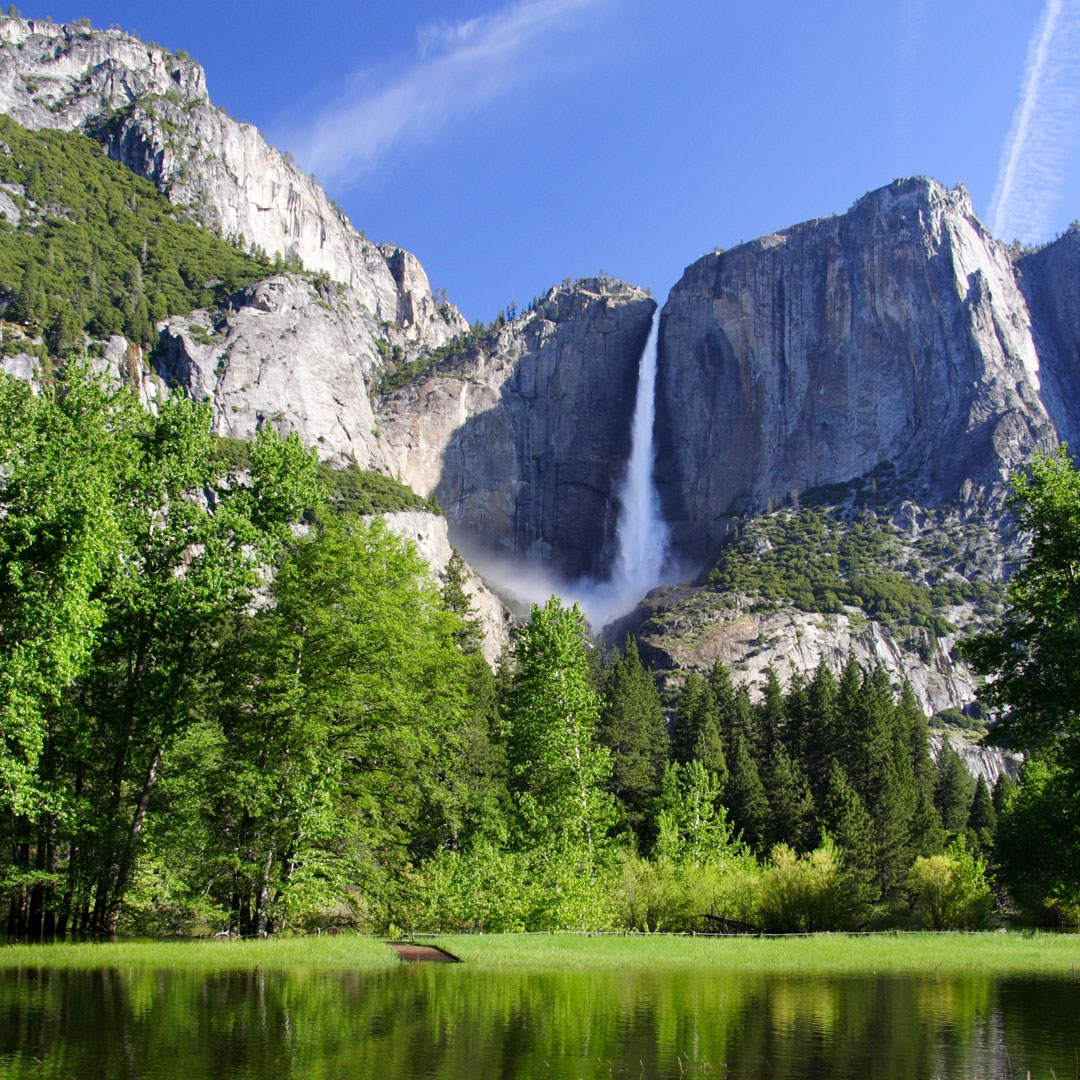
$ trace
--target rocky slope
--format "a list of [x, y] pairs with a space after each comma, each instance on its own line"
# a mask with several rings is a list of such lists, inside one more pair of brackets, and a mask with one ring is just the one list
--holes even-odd
[[1036, 448], [1053, 446], [1058, 437], [1041, 395], [1040, 365], [1026, 304], [1006, 249], [995, 242], [975, 215], [964, 189], [947, 190], [930, 180], [909, 178], [864, 196], [844, 215], [806, 223], [702, 259], [688, 269], [663, 308], [658, 385], [658, 484], [680, 548], [699, 559], [709, 554], [732, 514], [757, 511], [796, 492], [865, 475], [881, 462], [891, 462], [910, 496], [930, 506], [962, 496], [970, 485], [998, 485]]
[[446, 360], [435, 373], [393, 393], [379, 402], [376, 421], [391, 450], [391, 472], [421, 494], [435, 497], [448, 515], [455, 539], [481, 558], [495, 554], [518, 556], [569, 577], [604, 573], [610, 562], [617, 509], [615, 496], [629, 451], [629, 424], [636, 389], [637, 365], [656, 304], [646, 292], [608, 279], [588, 279], [553, 289], [530, 311]]
[[211, 104], [202, 67], [185, 55], [144, 43], [120, 31], [0, 16], [0, 109], [25, 127], [84, 131], [100, 141], [109, 154], [148, 179], [198, 223], [249, 248], [254, 246], [344, 283], [378, 323], [405, 342], [436, 347], [466, 328], [466, 322], [452, 306], [435, 302], [420, 262], [398, 247], [367, 242], [313, 180], [300, 171], [287, 156], [269, 146], [253, 126], [237, 122]]
[[296, 274], [281, 274], [238, 292], [223, 309], [170, 318], [162, 325], [160, 343], [152, 364], [164, 382], [197, 400], [212, 400], [217, 434], [247, 439], [268, 422], [284, 432], [295, 429], [307, 445], [316, 446], [322, 459], [354, 461], [363, 467], [385, 470], [389, 458], [385, 441], [380, 439], [366, 383], [378, 377], [382, 364], [377, 344], [382, 329], [348, 289], [340, 289], [332, 282], [313, 282]]

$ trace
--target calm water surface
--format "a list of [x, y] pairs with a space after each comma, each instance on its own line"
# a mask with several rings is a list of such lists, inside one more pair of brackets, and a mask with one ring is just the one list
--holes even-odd
[[650, 974], [637, 972], [479, 973], [463, 965], [403, 965], [390, 973], [354, 975], [320, 972], [200, 975], [171, 972], [0, 972], [0, 1077], [168, 1080], [259, 1078], [374, 1078], [388, 1080], [427, 1077], [484, 1080], [488, 1078], [858, 1078], [1074, 1078], [1080, 1075], [1080, 983], [1075, 979], [862, 976], [808, 977], [715, 972]]

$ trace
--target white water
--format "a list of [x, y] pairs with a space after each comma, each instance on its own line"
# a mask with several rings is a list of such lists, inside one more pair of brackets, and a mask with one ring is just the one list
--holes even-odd
[[597, 630], [632, 610], [645, 594], [660, 583], [668, 553], [669, 529], [662, 516], [659, 497], [653, 478], [656, 451], [653, 438], [655, 415], [655, 386], [657, 370], [657, 351], [660, 311], [659, 306], [654, 313], [648, 338], [639, 361], [638, 381], [631, 437], [631, 451], [624, 480], [619, 495], [621, 506], [616, 533], [617, 551], [612, 576], [608, 582], [580, 582], [569, 591], [572, 599], [577, 599], [591, 624]]
[[521, 604], [544, 603], [554, 592], [567, 603], [578, 602], [594, 632], [633, 610], [648, 592], [662, 582], [669, 546], [669, 528], [662, 518], [659, 496], [652, 478], [656, 454], [653, 438], [658, 335], [660, 311], [657, 307], [639, 363], [638, 380], [631, 434], [631, 450], [625, 477], [619, 491], [620, 511], [616, 529], [616, 554], [611, 579], [601, 582], [586, 577], [572, 583], [560, 580], [538, 565], [469, 550], [467, 541], [455, 540], [474, 567], [506, 598]]

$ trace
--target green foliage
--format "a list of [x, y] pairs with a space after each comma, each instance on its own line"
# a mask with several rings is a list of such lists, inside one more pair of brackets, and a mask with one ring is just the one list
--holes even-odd
[[[422, 807], [430, 814], [456, 785], [466, 709], [465, 656], [455, 643], [460, 618], [446, 611], [416, 549], [387, 530], [380, 517], [368, 522], [331, 517], [293, 546], [272, 584], [273, 603], [240, 631], [223, 676], [227, 690], [223, 733], [230, 751], [221, 760], [212, 813], [229, 842], [221, 855], [233, 869], [225, 896], [241, 902], [232, 919], [246, 930], [285, 925], [307, 904], [317, 910], [349, 903], [349, 891], [358, 884], [388, 888], [384, 873], [406, 854], [394, 851], [420, 820]], [[382, 898], [368, 898], [366, 911], [378, 911]], [[445, 817], [428, 825], [450, 834]]]
[[610, 751], [612, 762], [611, 777], [607, 784], [628, 824], [636, 831], [640, 840], [646, 840], [646, 818], [652, 802], [658, 793], [669, 751], [669, 739], [656, 685], [651, 675], [642, 665], [635, 640], [628, 637], [623, 653], [617, 657], [604, 682], [604, 700], [596, 733], [597, 741]]
[[388, 476], [350, 464], [342, 468], [336, 468], [326, 463], [320, 463], [318, 470], [319, 478], [326, 487], [331, 506], [346, 512], [366, 515], [399, 511], [420, 510], [441, 515], [441, 510], [435, 501], [421, 497], [406, 485]]
[[994, 905], [983, 859], [967, 849], [964, 839], [961, 835], [941, 854], [916, 859], [910, 871], [910, 886], [916, 896], [916, 910], [924, 925], [935, 930], [974, 930], [983, 928]]
[[613, 818], [613, 799], [603, 788], [612, 773], [609, 750], [594, 743], [602, 700], [593, 687], [586, 645], [585, 620], [576, 604], [567, 610], [555, 596], [543, 608], [534, 604], [530, 622], [516, 634], [512, 648], [513, 674], [504, 716], [511, 792], [516, 810], [516, 824], [520, 842], [534, 843], [552, 837], [592, 846], [604, 838]]
[[1080, 883], [1076, 880], [1080, 856], [1080, 813], [1075, 794], [1075, 778], [1060, 767], [1039, 759], [1025, 762], [1019, 785], [1003, 787], [995, 849], [1001, 875], [1013, 901], [1026, 918], [1039, 923], [1080, 925]]
[[381, 354], [386, 362], [377, 391], [381, 395], [386, 395], [436, 373], [439, 368], [450, 364], [466, 351], [479, 345], [487, 345], [489, 336], [504, 324], [506, 318], [501, 318], [488, 325], [478, 322], [443, 345], [425, 351], [413, 359], [405, 362], [403, 352], [399, 346], [391, 347], [388, 342], [377, 342]]
[[840, 929], [849, 925], [853, 910], [852, 894], [843, 871], [841, 853], [829, 837], [825, 836], [818, 848], [799, 857], [787, 844], [778, 844], [771, 851], [769, 865], [761, 877], [761, 919], [765, 928], [773, 932], [811, 932]]
[[27, 131], [8, 117], [0, 115], [0, 182], [18, 185], [24, 193], [16, 197], [23, 215], [17, 227], [0, 229], [0, 296], [8, 301], [7, 317], [43, 334], [53, 356], [81, 350], [83, 335], [103, 340], [116, 333], [146, 345], [154, 340], [154, 324], [169, 316], [220, 303], [237, 288], [266, 276], [270, 264], [242, 253], [206, 231], [178, 219], [176, 210], [152, 185], [102, 153], [99, 145], [84, 135], [55, 130]]
[[980, 697], [1003, 717], [1006, 725], [997, 734], [1025, 747], [1052, 747], [1063, 740], [1072, 744], [1065, 749], [1080, 758], [1080, 668], [1075, 661], [1080, 652], [1080, 476], [1064, 445], [1056, 453], [1037, 455], [1028, 471], [1015, 474], [1009, 504], [1016, 515], [1019, 527], [1030, 539], [1030, 548], [1023, 565], [1010, 582], [1006, 615], [1000, 631], [983, 635], [966, 644], [965, 651], [983, 672], [994, 676], [981, 690]]
[[[932, 586], [913, 574], [898, 529], [887, 519], [866, 510], [854, 517], [841, 510], [806, 505], [760, 516], [744, 524], [736, 537], [722, 548], [706, 580], [713, 591], [753, 597], [756, 609], [769, 612], [785, 604], [806, 612], [837, 613], [848, 607], [857, 607], [874, 619], [897, 630], [917, 631], [933, 637], [953, 630], [941, 610], [947, 605], [968, 601], [986, 606], [995, 600], [994, 586], [982, 581], [969, 582], [952, 573], [947, 577], [937, 574]], [[951, 571], [951, 561], [944, 553], [932, 561]]]

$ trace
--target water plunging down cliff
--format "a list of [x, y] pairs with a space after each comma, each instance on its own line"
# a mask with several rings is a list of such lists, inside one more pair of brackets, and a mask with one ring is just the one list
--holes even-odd
[[653, 315], [649, 334], [638, 363], [638, 378], [631, 434], [631, 448], [625, 476], [619, 492], [620, 508], [616, 533], [616, 555], [610, 580], [599, 583], [582, 581], [570, 592], [580, 603], [594, 629], [598, 630], [631, 610], [652, 588], [661, 583], [669, 548], [669, 529], [662, 515], [659, 496], [654, 480], [656, 453], [654, 438], [655, 414], [655, 392], [660, 312], [659, 307]]

